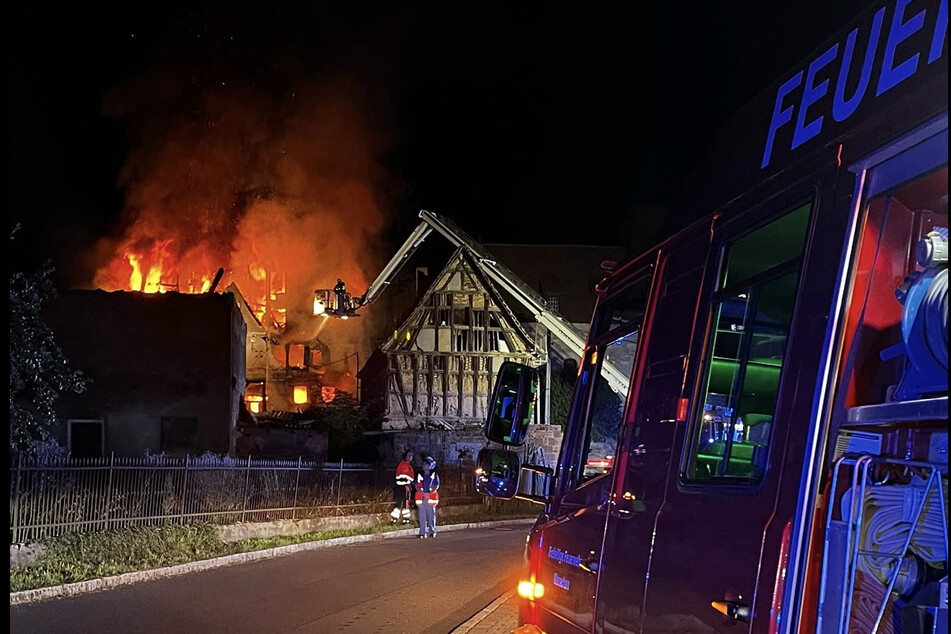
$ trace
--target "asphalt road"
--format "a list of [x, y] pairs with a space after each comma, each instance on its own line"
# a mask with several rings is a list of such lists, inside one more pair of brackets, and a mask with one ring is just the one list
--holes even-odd
[[10, 631], [16, 634], [44, 633], [123, 634], [167, 632], [183, 633], [192, 632], [262, 633], [447, 634], [516, 585], [521, 566], [528, 525], [515, 525], [441, 532], [437, 538], [422, 540], [410, 536], [324, 548], [122, 586], [91, 593], [10, 606]]

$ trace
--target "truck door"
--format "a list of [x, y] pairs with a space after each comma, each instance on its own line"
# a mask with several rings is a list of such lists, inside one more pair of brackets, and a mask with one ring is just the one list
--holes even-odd
[[638, 632], [640, 627], [654, 525], [663, 502], [671, 463], [671, 450], [677, 430], [683, 432], [681, 397], [688, 349], [694, 325], [703, 271], [710, 244], [709, 224], [705, 224], [678, 237], [670, 247], [661, 250], [656, 278], [656, 303], [650, 313], [650, 323], [645, 326], [643, 345], [647, 353], [635, 372], [630, 392], [633, 405], [627, 412], [625, 437], [608, 519], [596, 614], [598, 632]]
[[[818, 194], [815, 187], [802, 185], [747, 213], [731, 212], [729, 222], [715, 227], [697, 325], [693, 335], [684, 396], [691, 400], [685, 423], [678, 434], [666, 495], [656, 515], [640, 632], [747, 632], [763, 558], [778, 555], [764, 552], [767, 544], [775, 544], [787, 518], [775, 518], [787, 435], [794, 426], [801, 435], [808, 426], [812, 379], [807, 390], [796, 390], [802, 359], [821, 346], [821, 339], [795, 341], [794, 317], [798, 298], [807, 292], [799, 286], [813, 206]], [[653, 408], [647, 407], [638, 421], [646, 425]]]
[[626, 293], [607, 296], [600, 300], [592, 322], [592, 333], [576, 379], [577, 383], [561, 452], [558, 486], [549, 521], [539, 527], [534, 536], [538, 539], [536, 580], [544, 586], [544, 594], [534, 601], [534, 623], [550, 634], [561, 632], [590, 632], [593, 628], [598, 575], [602, 564], [602, 547], [617, 450], [627, 395], [614, 390], [602, 373], [604, 361], [609, 361], [623, 375], [629, 377], [634, 365], [651, 283], [652, 266], [634, 272]]

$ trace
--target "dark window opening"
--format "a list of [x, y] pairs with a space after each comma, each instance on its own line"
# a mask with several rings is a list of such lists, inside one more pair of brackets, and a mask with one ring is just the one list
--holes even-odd
[[69, 420], [69, 436], [68, 441], [70, 455], [75, 458], [93, 458], [102, 457], [104, 452], [104, 426], [102, 420]]

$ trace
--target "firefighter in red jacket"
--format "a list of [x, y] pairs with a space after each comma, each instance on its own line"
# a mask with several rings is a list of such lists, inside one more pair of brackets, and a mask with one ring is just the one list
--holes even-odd
[[415, 473], [411, 463], [414, 456], [412, 451], [407, 450], [397, 467], [395, 476], [394, 493], [394, 507], [391, 513], [391, 523], [395, 524], [399, 521], [407, 525], [411, 519], [411, 496]]
[[418, 510], [419, 532], [419, 538], [434, 538], [436, 534], [436, 507], [439, 501], [438, 490], [440, 483], [439, 477], [435, 472], [435, 461], [432, 457], [427, 455], [423, 460], [422, 473], [417, 475], [415, 501]]

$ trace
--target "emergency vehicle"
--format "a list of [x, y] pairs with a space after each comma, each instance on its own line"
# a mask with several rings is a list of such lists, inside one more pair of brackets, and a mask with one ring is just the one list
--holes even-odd
[[[486, 496], [534, 500], [544, 506], [527, 539], [518, 633], [640, 632], [644, 633], [947, 632], [948, 516], [948, 98], [947, 1], [888, 0], [873, 5], [737, 114], [681, 203], [681, 211], [701, 219], [618, 268], [597, 286], [598, 297], [579, 369], [558, 463], [550, 470], [520, 463], [519, 453], [534, 412], [538, 370], [510, 363], [500, 367], [485, 429], [490, 445], [480, 453], [475, 485]], [[630, 377], [624, 392], [602, 375], [607, 361]], [[501, 418], [501, 397], [517, 401], [514, 414]]]

